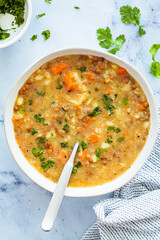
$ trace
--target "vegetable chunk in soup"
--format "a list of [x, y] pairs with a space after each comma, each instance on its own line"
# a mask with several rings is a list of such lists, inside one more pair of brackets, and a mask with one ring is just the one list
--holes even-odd
[[46, 177], [54, 182], [57, 182], [64, 166], [70, 155], [75, 142], [79, 141], [80, 145], [75, 159], [74, 166], [70, 180], [69, 186], [74, 187], [87, 187], [99, 185], [113, 180], [129, 169], [136, 159], [141, 151], [146, 141], [149, 132], [150, 122], [150, 114], [149, 105], [145, 95], [139, 84], [136, 81], [125, 69], [101, 57], [86, 55], [67, 55], [52, 60], [43, 65], [28, 78], [25, 83], [19, 91], [14, 107], [12, 120], [14, 127], [16, 141], [24, 155], [31, 165]]

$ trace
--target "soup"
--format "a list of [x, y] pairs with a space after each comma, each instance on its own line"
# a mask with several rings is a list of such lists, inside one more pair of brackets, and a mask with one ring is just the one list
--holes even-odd
[[71, 177], [69, 183], [69, 187], [89, 187], [103, 184], [113, 180], [129, 169], [136, 159], [141, 151], [146, 141], [149, 132], [150, 122], [150, 115], [149, 104], [143, 91], [135, 79], [123, 68], [101, 57], [86, 55], [66, 55], [52, 60], [46, 63], [33, 73], [26, 81], [19, 91], [14, 107], [12, 119], [13, 123], [16, 141], [25, 157], [34, 168], [47, 178], [56, 183], [59, 178], [64, 166], [70, 155], [74, 145], [77, 140], [80, 144], [77, 152]]

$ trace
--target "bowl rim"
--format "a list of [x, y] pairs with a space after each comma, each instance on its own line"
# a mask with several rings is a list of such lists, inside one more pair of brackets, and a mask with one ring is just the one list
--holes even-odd
[[22, 27], [21, 31], [10, 40], [8, 39], [9, 40], [3, 43], [3, 41], [1, 45], [0, 43], [0, 49], [3, 48], [7, 47], [13, 44], [21, 38], [27, 30], [30, 24], [32, 16], [32, 4], [31, 0], [26, 0], [26, 4], [28, 5], [28, 12], [26, 18], [26, 20], [23, 27]]
[[[20, 81], [22, 81], [23, 85], [26, 80], [22, 80], [23, 78], [29, 71], [33, 73], [37, 69], [46, 62], [59, 56], [74, 54], [88, 54], [103, 57], [108, 60], [121, 66], [126, 68], [126, 69], [140, 85], [144, 92], [149, 102], [151, 115], [150, 120], [150, 130], [145, 144], [142, 150], [130, 169], [125, 172], [113, 181], [100, 185], [93, 187], [86, 187], [82, 188], [74, 187], [67, 187], [64, 195], [70, 197], [89, 197], [101, 195], [109, 193], [114, 191], [118, 189], [128, 183], [140, 170], [143, 166], [149, 156], [157, 138], [158, 132], [158, 107], [156, 103], [155, 98], [151, 89], [148, 83], [138, 70], [133, 66], [124, 60], [112, 54], [101, 51], [94, 49], [87, 48], [81, 47], [83, 48], [70, 48], [60, 49], [47, 54], [43, 57], [36, 61], [27, 68], [19, 77], [15, 82], [12, 87], [8, 95], [5, 107], [4, 120], [4, 124], [5, 134], [10, 151], [14, 159], [23, 172], [33, 181], [41, 187], [48, 191], [53, 193], [55, 189], [56, 184], [52, 182], [45, 177], [32, 167], [23, 155], [16, 142], [17, 148], [21, 154], [21, 158], [29, 164], [32, 172], [26, 172], [26, 170], [23, 161], [22, 162], [18, 160], [16, 154], [17, 154], [16, 150], [12, 148], [12, 142], [16, 141], [14, 137], [11, 141], [10, 134], [8, 131], [8, 120], [11, 121], [7, 117], [9, 105], [10, 97], [13, 92]], [[135, 78], [134, 74], [137, 74], [139, 79]], [[142, 83], [143, 83], [146, 89], [142, 88]], [[13, 94], [16, 100], [17, 94]], [[132, 167], [138, 162], [138, 166]], [[13, 113], [13, 107], [12, 109], [11, 118]], [[30, 72], [28, 76], [31, 76]], [[12, 104], [14, 107], [14, 102]], [[13, 124], [11, 123], [11, 124], [13, 128]]]

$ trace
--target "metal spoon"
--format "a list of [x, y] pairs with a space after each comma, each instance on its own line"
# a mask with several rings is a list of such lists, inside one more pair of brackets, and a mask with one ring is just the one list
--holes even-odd
[[62, 172], [58, 182], [56, 188], [49, 205], [45, 215], [41, 226], [42, 230], [46, 231], [50, 231], [56, 218], [57, 214], [63, 198], [64, 194], [65, 191], [73, 168], [73, 164], [74, 160], [79, 144], [78, 141], [74, 146], [73, 150], [69, 159], [65, 165]]

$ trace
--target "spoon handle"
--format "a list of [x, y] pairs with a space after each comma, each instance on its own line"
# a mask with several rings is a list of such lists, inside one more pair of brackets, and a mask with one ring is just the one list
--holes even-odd
[[76, 143], [74, 146], [72, 153], [69, 159], [65, 165], [56, 187], [55, 190], [54, 195], [53, 195], [47, 210], [45, 215], [41, 226], [42, 230], [46, 231], [50, 231], [56, 218], [57, 214], [63, 198], [64, 194], [65, 191], [73, 168], [73, 164], [74, 160], [79, 144], [80, 143]]

